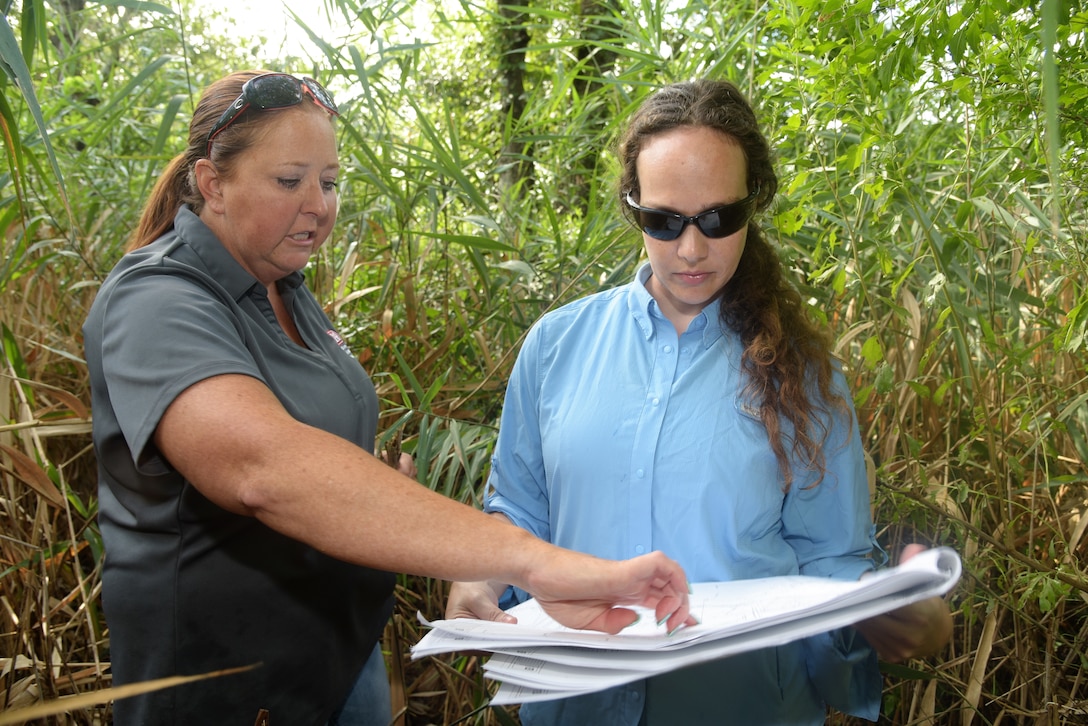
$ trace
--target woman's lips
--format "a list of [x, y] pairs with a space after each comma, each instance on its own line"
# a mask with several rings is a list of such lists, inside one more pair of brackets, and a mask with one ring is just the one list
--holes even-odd
[[710, 276], [710, 272], [681, 272], [675, 273], [675, 277], [685, 284], [694, 285], [700, 284], [708, 279]]

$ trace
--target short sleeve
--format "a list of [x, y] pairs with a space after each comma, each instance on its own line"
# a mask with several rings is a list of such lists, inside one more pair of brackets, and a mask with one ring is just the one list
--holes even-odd
[[111, 287], [95, 322], [102, 327], [92, 334], [101, 341], [100, 357], [106, 391], [120, 430], [139, 468], [152, 472], [162, 471], [166, 465], [149, 442], [165, 411], [180, 393], [198, 381], [221, 374], [241, 374], [262, 378], [244, 342], [244, 329], [237, 322], [236, 304], [220, 289], [209, 290], [209, 284], [180, 272], [141, 268], [132, 271]]

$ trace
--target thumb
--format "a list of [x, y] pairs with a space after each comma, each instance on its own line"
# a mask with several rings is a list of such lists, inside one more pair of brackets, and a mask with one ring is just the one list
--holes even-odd
[[921, 544], [913, 543], [905, 546], [902, 551], [898, 562], [901, 564], [905, 562], [924, 551], [928, 548]]
[[492, 608], [491, 611], [486, 614], [486, 619], [491, 621], [508, 623], [513, 624], [517, 624], [517, 618], [498, 608]]
[[518, 619], [492, 604], [477, 602], [468, 607], [463, 604], [447, 608], [445, 615], [446, 619], [458, 619], [463, 618], [515, 624]]

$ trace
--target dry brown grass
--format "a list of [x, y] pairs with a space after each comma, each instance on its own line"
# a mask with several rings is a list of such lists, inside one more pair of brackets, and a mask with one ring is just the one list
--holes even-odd
[[[809, 215], [798, 237], [781, 243], [814, 278], [836, 271], [829, 254], [853, 255], [842, 291], [815, 294], [826, 307], [859, 404], [861, 433], [880, 470], [875, 509], [882, 542], [892, 554], [910, 540], [949, 545], [962, 552], [966, 574], [949, 599], [955, 615], [954, 639], [941, 657], [886, 669], [883, 724], [1088, 726], [1088, 357], [1083, 342], [1057, 341], [1083, 298], [1085, 231], [1075, 197], [1082, 185], [1079, 157], [1062, 162], [1069, 183], [1068, 226], [1059, 237], [1024, 220], [1047, 216], [1019, 206], [1046, 196], [1035, 170], [1035, 84], [1030, 80], [1023, 117], [1001, 115], [1019, 99], [1008, 85], [975, 89], [985, 103], [964, 109], [990, 135], [964, 153], [959, 132], [918, 124], [866, 129], [899, 167], [885, 169], [897, 196], [872, 200], [858, 193], [856, 169], [842, 168], [838, 145], [818, 165], [824, 175], [789, 190], [787, 202]], [[545, 306], [578, 296], [631, 263], [618, 230], [603, 223], [613, 212], [598, 206], [556, 214], [562, 178], [509, 215], [489, 208], [488, 170], [473, 166], [494, 156], [487, 147], [438, 159], [451, 140], [443, 118], [386, 147], [383, 134], [352, 139], [371, 166], [348, 198], [357, 207], [314, 267], [315, 289], [360, 355], [387, 404], [380, 428], [404, 432], [405, 449], [416, 451], [428, 485], [462, 502], [477, 503], [503, 384], [521, 333]], [[20, 213], [0, 218], [5, 264], [21, 254], [21, 267], [0, 277], [0, 513], [0, 725], [30, 704], [60, 704], [64, 714], [34, 717], [33, 723], [109, 723], [108, 627], [100, 608], [101, 547], [95, 522], [96, 486], [87, 382], [79, 330], [94, 291], [90, 273], [54, 252], [77, 253], [104, 267], [130, 221], [118, 220], [133, 203], [127, 169], [111, 154], [92, 158], [97, 186], [71, 208], [88, 216], [70, 242], [40, 221], [53, 201], [51, 176], [17, 182], [40, 187]], [[408, 649], [422, 634], [415, 615], [442, 616], [445, 585], [421, 578], [401, 577], [396, 610], [383, 638], [401, 724], [516, 724], [516, 709], [490, 710], [479, 657], [471, 654], [411, 661]], [[568, 85], [561, 77], [537, 89], [543, 117], [562, 105], [562, 127], [529, 127], [523, 132], [578, 144], [580, 124], [601, 98], [569, 110], [550, 90]], [[810, 121], [819, 132], [793, 149], [803, 169], [826, 144], [831, 121], [857, 131], [844, 106], [823, 101]], [[475, 216], [512, 225], [500, 237], [519, 246], [516, 254], [486, 252], [443, 240], [478, 234]], [[805, 92], [826, 88], [864, 105], [865, 97], [843, 83], [857, 73], [819, 78]], [[499, 257], [556, 277], [531, 281], [494, 263]], [[386, 101], [397, 117], [411, 95], [397, 78]], [[378, 86], [357, 127], [368, 132], [383, 89]], [[881, 364], [865, 366], [862, 343], [879, 340]], [[837, 218], [840, 247], [829, 251], [821, 238]], [[959, 246], [937, 248], [929, 237], [956, 233]], [[793, 93], [767, 78], [766, 101]], [[1003, 213], [988, 217], [970, 206], [980, 199]], [[561, 168], [566, 146], [541, 168]], [[901, 138], [909, 142], [909, 159], [894, 152]], [[878, 88], [873, 108], [895, 95]], [[99, 705], [63, 700], [88, 694]], [[652, 68], [637, 81], [658, 82]]]
[[[872, 439], [891, 442], [880, 454], [877, 520], [887, 523], [880, 536], [892, 552], [913, 539], [951, 544], [965, 555], [965, 579], [950, 598], [956, 617], [955, 637], [944, 657], [888, 670], [884, 722], [894, 724], [1088, 724], [1084, 653], [1088, 644], [1088, 585], [1084, 573], [1088, 505], [1082, 464], [1068, 443], [1041, 463], [1037, 435], [1005, 422], [1009, 407], [996, 402], [1034, 394], [1034, 386], [1013, 395], [996, 375], [978, 393], [990, 397], [998, 426], [958, 428], [949, 424], [971, 418], [971, 409], [950, 395], [940, 401], [901, 391], [889, 410], [877, 399], [861, 412], [863, 428]], [[94, 524], [95, 481], [86, 382], [76, 335], [61, 340], [25, 312], [31, 284], [5, 299], [5, 319], [12, 320], [2, 374], [0, 445], [0, 497], [5, 523], [1, 544], [0, 611], [3, 616], [0, 701], [6, 711], [109, 688], [108, 630], [99, 607], [101, 553]], [[416, 613], [440, 618], [445, 603], [444, 583], [403, 576], [397, 589], [397, 608], [383, 640], [401, 724], [506, 724], [516, 722], [516, 709], [493, 710], [485, 704], [491, 684], [482, 677], [479, 656], [471, 654], [411, 661], [407, 649], [422, 636]], [[103, 703], [33, 723], [108, 724], [110, 707]], [[1018, 472], [1016, 478], [995, 479], [994, 471]], [[1065, 388], [1071, 400], [1085, 391]]]
[[[1085, 671], [1088, 642], [1088, 582], [1084, 566], [1088, 535], [1088, 487], [1070, 429], [1078, 420], [1066, 409], [1087, 395], [1081, 362], [1068, 356], [1033, 354], [1016, 367], [996, 365], [986, 376], [965, 372], [973, 386], [951, 386], [938, 396], [937, 383], [946, 379], [947, 358], [933, 354], [943, 343], [925, 314], [907, 301], [915, 314], [878, 321], [886, 337], [901, 342], [891, 357], [897, 380], [932, 380], [932, 386], [903, 386], [870, 396], [859, 412], [865, 440], [883, 442], [873, 453], [880, 467], [876, 505], [881, 539], [892, 553], [909, 541], [949, 544], [964, 554], [965, 578], [950, 598], [957, 624], [953, 641], [942, 657], [887, 670], [883, 724], [1026, 724], [1044, 726], [1088, 724]], [[94, 521], [96, 492], [86, 374], [74, 319], [81, 319], [92, 291], [63, 292], [45, 270], [4, 293], [5, 354], [0, 386], [0, 501], [5, 523], [0, 542], [0, 654], [0, 703], [10, 719], [17, 708], [89, 694], [107, 702], [36, 719], [32, 723], [96, 724], [109, 722], [108, 626], [99, 610], [101, 550]], [[482, 676], [480, 657], [474, 653], [411, 661], [408, 648], [422, 636], [416, 613], [440, 618], [446, 594], [444, 583], [401, 576], [395, 614], [384, 637], [399, 724], [516, 724], [516, 709], [489, 709], [486, 696], [495, 686]], [[441, 460], [467, 478], [453, 497], [475, 501], [482, 464], [462, 453]], [[411, 364], [423, 381], [440, 339], [434, 346], [416, 346]], [[400, 333], [390, 326], [376, 339], [375, 351], [389, 357], [385, 344]], [[851, 371], [858, 390], [871, 383], [871, 372]], [[849, 360], [854, 337], [846, 334], [841, 349]], [[1051, 422], [1049, 428], [1033, 431], [1025, 422]], [[58, 309], [73, 317], [62, 324], [54, 318]], [[458, 389], [451, 385], [443, 395], [454, 401]], [[476, 396], [498, 395], [485, 385]], [[418, 434], [405, 440], [408, 446], [419, 444]], [[399, 394], [385, 382], [387, 398]]]

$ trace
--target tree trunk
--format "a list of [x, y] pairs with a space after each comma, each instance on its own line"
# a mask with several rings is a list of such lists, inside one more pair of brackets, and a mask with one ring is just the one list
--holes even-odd
[[520, 197], [532, 183], [533, 169], [531, 158], [532, 144], [519, 140], [519, 131], [525, 108], [525, 90], [526, 50], [530, 41], [528, 29], [528, 0], [499, 0], [498, 7], [500, 22], [497, 31], [503, 127], [502, 134], [504, 141], [500, 157], [500, 187], [504, 196]]
[[[580, 64], [585, 63], [587, 71], [579, 74], [572, 86], [573, 92], [579, 95], [584, 105], [603, 84], [601, 80], [614, 69], [617, 59], [617, 53], [599, 43], [613, 34], [608, 30], [618, 12], [615, 0], [580, 0], [580, 15], [583, 20], [581, 37], [582, 43], [576, 48], [576, 56]], [[574, 208], [582, 208], [586, 206], [590, 189], [590, 180], [594, 177], [602, 150], [601, 145], [602, 132], [610, 123], [610, 106], [603, 102], [589, 102], [583, 129], [586, 141], [581, 154], [573, 160], [570, 168], [572, 172], [569, 204]]]

